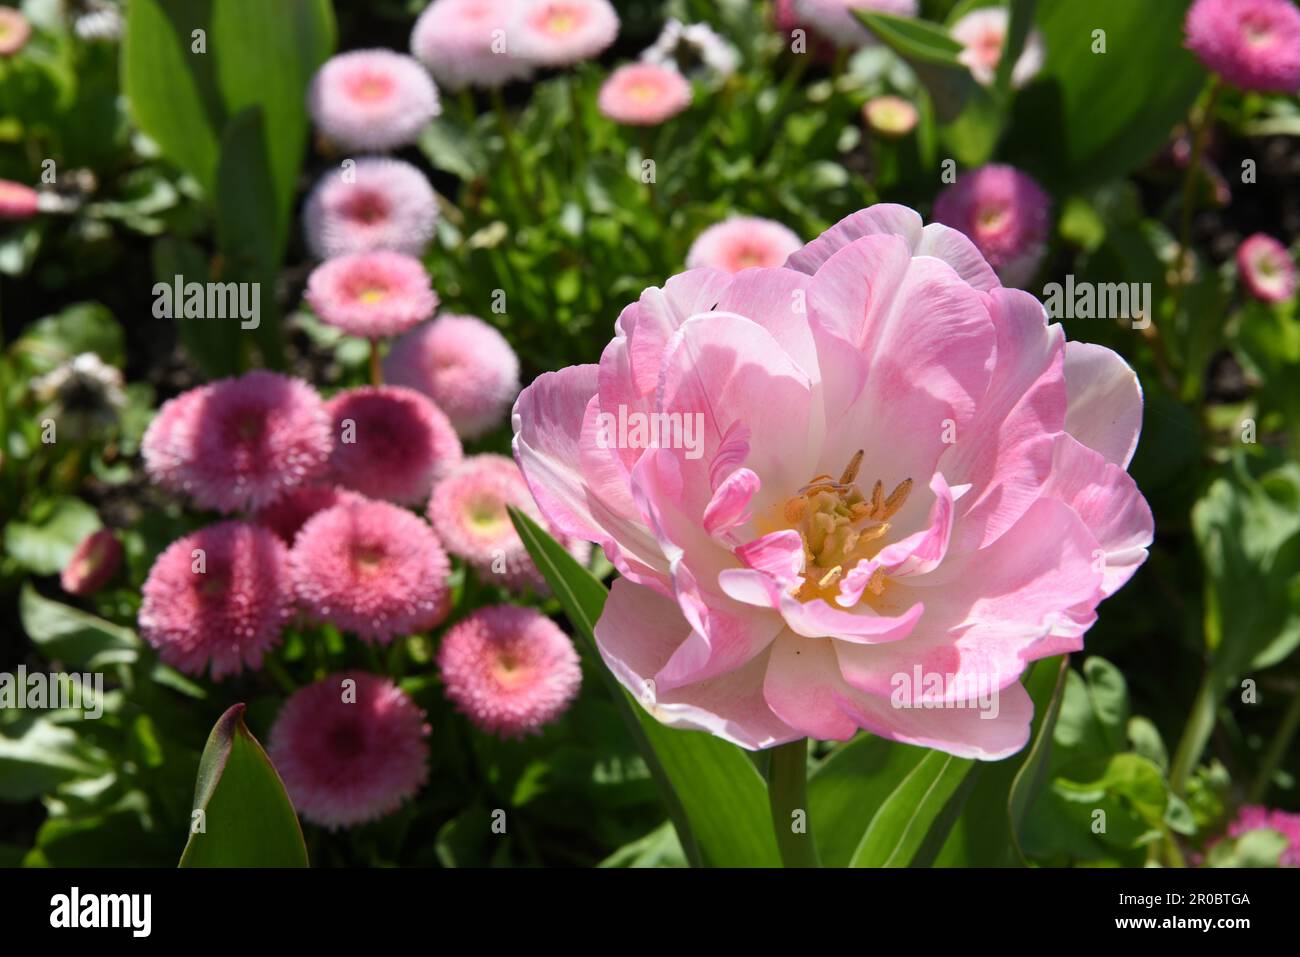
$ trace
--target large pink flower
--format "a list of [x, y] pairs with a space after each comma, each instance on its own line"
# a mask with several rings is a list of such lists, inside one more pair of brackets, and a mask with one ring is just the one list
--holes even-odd
[[1207, 68], [1223, 76], [1226, 81], [1245, 90], [1294, 94], [1300, 89], [1300, 12], [1291, 0], [1197, 0], [1188, 11], [1184, 25], [1187, 45]]
[[602, 657], [619, 679], [665, 724], [705, 729], [748, 748], [763, 748], [803, 736], [845, 740], [860, 730], [965, 756], [997, 758], [1017, 751], [1027, 738], [1032, 705], [1017, 679], [1030, 661], [1080, 648], [1099, 601], [1122, 585], [1144, 559], [1153, 532], [1150, 510], [1125, 469], [1136, 445], [1143, 409], [1137, 377], [1117, 354], [1096, 345], [1067, 342], [1034, 297], [1002, 286], [968, 238], [900, 206], [879, 205], [848, 217], [777, 267], [727, 274], [702, 268], [674, 277], [624, 310], [600, 362], [542, 375], [523, 392], [514, 409], [515, 453], [543, 513], [564, 534], [599, 542], [620, 573], [596, 630]]

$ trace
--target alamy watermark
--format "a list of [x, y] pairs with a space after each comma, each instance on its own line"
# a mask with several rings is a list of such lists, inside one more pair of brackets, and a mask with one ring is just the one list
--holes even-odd
[[0, 710], [56, 710], [67, 709], [82, 710], [84, 718], [93, 720], [103, 716], [103, 673], [28, 672], [25, 665], [19, 665], [16, 673], [0, 672]]
[[161, 282], [155, 283], [152, 290], [154, 297], [153, 315], [157, 318], [179, 319], [239, 319], [241, 329], [256, 329], [260, 324], [260, 282], [185, 282], [182, 275], [176, 274], [171, 283]]
[[686, 459], [697, 460], [703, 455], [704, 416], [702, 412], [653, 412], [629, 411], [625, 405], [620, 404], [617, 413], [603, 412], [598, 414], [596, 442], [599, 448], [639, 449], [658, 448], [684, 449]]
[[1065, 283], [1048, 283], [1043, 290], [1043, 302], [1052, 319], [1120, 319], [1129, 320], [1133, 329], [1144, 330], [1150, 326], [1152, 313], [1151, 305], [1152, 293], [1151, 283], [1106, 283], [1076, 282], [1073, 274], [1067, 274]]
[[981, 719], [996, 719], [1000, 713], [999, 698], [1001, 684], [996, 674], [972, 673], [941, 673], [924, 671], [921, 665], [917, 663], [910, 672], [896, 672], [891, 679], [891, 706], [897, 709], [957, 709], [962, 710], [977, 709]]

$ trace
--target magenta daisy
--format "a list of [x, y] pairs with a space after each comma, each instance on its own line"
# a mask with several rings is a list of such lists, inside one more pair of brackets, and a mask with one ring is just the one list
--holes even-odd
[[1283, 867], [1300, 867], [1300, 814], [1271, 809], [1258, 805], [1242, 806], [1237, 817], [1229, 824], [1228, 836], [1238, 838], [1250, 832], [1263, 829], [1275, 830], [1287, 840], [1287, 846], [1280, 858], [1279, 865]]
[[245, 669], [260, 669], [264, 654], [278, 643], [281, 631], [293, 614], [293, 598], [286, 547], [275, 535], [261, 527], [244, 522], [232, 521], [209, 526], [175, 541], [158, 556], [143, 587], [139, 621], [141, 634], [157, 651], [162, 661], [189, 674], [199, 674], [209, 667], [214, 681]]
[[688, 251], [686, 262], [687, 268], [710, 267], [729, 273], [736, 273], [743, 269], [756, 267], [773, 268], [781, 266], [790, 254], [802, 248], [804, 243], [795, 233], [779, 222], [758, 217], [737, 216], [729, 218], [705, 229], [695, 240]]
[[618, 15], [607, 0], [525, 0], [518, 21], [518, 48], [521, 55], [541, 66], [563, 66], [594, 58], [607, 49], [617, 36], [619, 25]]
[[[497, 582], [514, 592], [530, 589], [539, 593], [547, 593], [546, 582], [531, 560], [508, 515], [507, 506], [514, 506], [544, 524], [518, 467], [511, 458], [494, 454], [482, 454], [467, 458], [436, 485], [428, 507], [429, 517], [447, 550], [474, 568], [485, 581]], [[589, 554], [589, 543], [572, 541], [551, 528], [552, 533], [583, 563]]]
[[430, 318], [438, 306], [438, 299], [432, 288], [428, 274], [419, 260], [406, 254], [385, 250], [375, 250], [335, 257], [327, 260], [315, 269], [309, 278], [305, 298], [321, 319], [350, 335], [371, 339], [397, 335]]
[[101, 528], [82, 540], [61, 572], [60, 583], [65, 592], [79, 596], [89, 595], [101, 589], [113, 576], [122, 563], [123, 548], [114, 531], [108, 528]]
[[553, 621], [531, 608], [508, 605], [483, 607], [447, 630], [439, 650], [438, 663], [449, 700], [481, 730], [507, 738], [521, 738], [558, 719], [579, 692], [581, 677], [579, 658], [570, 639]]
[[348, 501], [315, 514], [298, 532], [291, 554], [293, 581], [299, 604], [313, 620], [329, 622], [368, 641], [386, 644], [395, 637], [420, 632], [441, 622], [449, 612], [448, 560], [432, 529], [412, 513], [383, 501]]
[[1297, 285], [1295, 264], [1287, 248], [1274, 238], [1262, 233], [1256, 233], [1242, 242], [1236, 253], [1238, 272], [1250, 295], [1264, 302], [1274, 303], [1286, 301], [1295, 295]]
[[417, 327], [394, 341], [384, 362], [384, 379], [392, 384], [410, 387], [430, 397], [446, 415], [462, 439], [476, 438], [500, 425], [519, 391], [519, 360], [502, 334], [483, 320], [470, 316], [443, 314], [432, 322]]
[[1196, 0], [1188, 12], [1185, 22], [1186, 44], [1207, 68], [1221, 75], [1227, 82], [1244, 90], [1293, 94], [1300, 88], [1300, 12], [1290, 0]]
[[327, 60], [314, 77], [308, 95], [308, 106], [314, 123], [329, 140], [345, 149], [380, 151], [398, 148], [412, 143], [427, 123], [441, 112], [436, 86], [426, 71], [414, 58], [386, 49], [368, 49], [342, 53]]
[[325, 174], [306, 201], [303, 218], [306, 241], [315, 256], [322, 259], [370, 250], [388, 249], [414, 256], [421, 254], [433, 235], [438, 213], [436, 197], [427, 179], [419, 169], [401, 160], [378, 157], [363, 157], [350, 166]]
[[916, 17], [918, 10], [918, 0], [795, 0], [795, 14], [814, 27], [821, 36], [839, 46], [860, 46], [875, 43], [875, 37], [854, 15], [854, 11], [862, 10], [904, 17]]
[[424, 501], [434, 483], [462, 458], [462, 447], [449, 420], [429, 399], [414, 390], [394, 385], [351, 389], [335, 395], [327, 404], [335, 439], [329, 464], [336, 482], [370, 497], [410, 505]]
[[307, 820], [330, 829], [349, 827], [384, 817], [413, 797], [428, 778], [427, 726], [424, 715], [407, 694], [385, 678], [361, 672], [337, 673], [300, 689], [288, 698], [271, 728], [268, 753], [297, 811]]
[[365, 501], [364, 496], [335, 486], [321, 484], [305, 486], [291, 490], [267, 505], [257, 510], [252, 517], [254, 522], [269, 529], [288, 545], [292, 545], [298, 532], [306, 521], [318, 512], [342, 503]]
[[184, 489], [184, 469], [192, 454], [198, 411], [209, 386], [202, 386], [185, 392], [163, 403], [151, 421], [142, 439], [141, 450], [145, 470], [154, 483], [174, 494], [181, 494]]
[[639, 62], [618, 67], [605, 81], [598, 94], [598, 107], [604, 115], [619, 123], [636, 126], [651, 126], [660, 124], [684, 111], [690, 104], [692, 96], [690, 84], [676, 69], [653, 63]]
[[935, 200], [934, 221], [959, 229], [970, 238], [1004, 283], [1010, 286], [1020, 286], [1031, 280], [1045, 252], [1050, 226], [1050, 197], [1029, 175], [1009, 166], [992, 164], [960, 175], [957, 182], [943, 190]]
[[532, 62], [516, 50], [517, 0], [434, 0], [418, 18], [411, 36], [411, 51], [430, 71], [440, 84], [450, 89], [460, 89], [468, 86], [499, 87], [513, 80], [528, 78], [532, 71]]
[[35, 190], [25, 185], [13, 181], [0, 179], [0, 220], [21, 220], [30, 218], [38, 212], [40, 207], [40, 196]]

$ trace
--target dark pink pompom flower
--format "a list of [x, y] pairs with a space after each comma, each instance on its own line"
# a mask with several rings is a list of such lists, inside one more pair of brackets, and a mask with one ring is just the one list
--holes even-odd
[[40, 209], [40, 194], [35, 190], [21, 183], [0, 179], [0, 220], [23, 220], [34, 216]]
[[462, 440], [476, 438], [491, 430], [503, 421], [520, 388], [518, 358], [502, 334], [483, 320], [470, 316], [443, 314], [431, 323], [418, 326], [395, 341], [384, 361], [385, 381], [412, 388], [431, 398], [446, 415]]
[[425, 395], [401, 386], [358, 387], [337, 394], [326, 404], [334, 429], [334, 446], [329, 465], [336, 481], [367, 496], [411, 506], [424, 500], [435, 482], [462, 458], [461, 444], [446, 416]]
[[141, 449], [145, 470], [153, 482], [172, 493], [179, 494], [184, 490], [184, 468], [191, 459], [198, 411], [209, 386], [203, 386], [185, 392], [163, 403], [148, 426], [141, 443]]
[[427, 726], [423, 713], [403, 691], [385, 678], [360, 672], [337, 673], [296, 691], [284, 704], [270, 732], [269, 755], [296, 809], [306, 820], [331, 829], [352, 826], [386, 816], [415, 795], [428, 778]]
[[63, 590], [70, 594], [81, 596], [92, 594], [104, 586], [113, 576], [122, 563], [123, 548], [114, 531], [108, 528], [102, 528], [87, 536], [77, 547], [62, 571], [60, 579]]
[[1219, 74], [1229, 83], [1242, 89], [1263, 92], [1295, 93], [1300, 87], [1300, 12], [1290, 0], [1197, 0], [1189, 10], [1185, 22], [1186, 44], [1207, 68]]
[[401, 334], [431, 317], [438, 306], [438, 298], [432, 289], [429, 276], [419, 260], [406, 254], [385, 250], [373, 250], [328, 259], [314, 270], [309, 278], [305, 298], [322, 320], [353, 336], [373, 339]]
[[437, 659], [448, 698], [481, 730], [511, 739], [540, 731], [542, 727], [559, 718], [580, 690], [581, 670], [577, 654], [569, 637], [551, 620], [534, 609], [510, 605], [484, 607], [454, 625], [443, 638]]
[[308, 519], [318, 512], [342, 503], [364, 501], [364, 496], [335, 486], [322, 484], [306, 486], [292, 490], [269, 504], [257, 510], [253, 517], [254, 522], [273, 531], [287, 545], [292, 545], [298, 532]]
[[1265, 302], [1274, 303], [1286, 301], [1295, 295], [1297, 285], [1295, 264], [1288, 249], [1274, 238], [1262, 233], [1257, 233], [1244, 240], [1238, 249], [1236, 259], [1239, 275], [1251, 296]]
[[449, 611], [449, 562], [431, 527], [410, 512], [385, 502], [362, 501], [343, 503], [320, 512], [307, 521], [295, 539], [291, 559], [295, 588], [300, 605], [313, 620], [327, 621], [366, 640], [387, 644], [393, 637], [422, 631], [441, 622]]
[[1031, 280], [1045, 252], [1050, 226], [1050, 198], [1037, 182], [1026, 174], [1010, 166], [991, 164], [960, 175], [956, 183], [943, 190], [936, 199], [933, 216], [937, 222], [956, 228], [967, 235], [1006, 285], [1019, 286]]
[[418, 257], [433, 236], [438, 214], [436, 196], [426, 177], [419, 169], [401, 160], [381, 157], [364, 157], [338, 171], [328, 173], [318, 182], [304, 206], [303, 223], [306, 242], [315, 256], [322, 259], [375, 249], [389, 249]]
[[269, 530], [248, 523], [233, 521], [209, 526], [175, 541], [158, 556], [143, 587], [139, 623], [142, 636], [157, 650], [162, 661], [189, 674], [199, 674], [210, 665], [213, 680], [261, 666], [264, 654], [277, 644], [282, 629], [294, 612], [287, 549]]
[[1228, 836], [1238, 838], [1252, 831], [1267, 829], [1278, 832], [1287, 840], [1287, 846], [1280, 858], [1279, 865], [1283, 867], [1300, 867], [1300, 814], [1271, 809], [1258, 805], [1248, 805], [1242, 807], [1228, 829]]

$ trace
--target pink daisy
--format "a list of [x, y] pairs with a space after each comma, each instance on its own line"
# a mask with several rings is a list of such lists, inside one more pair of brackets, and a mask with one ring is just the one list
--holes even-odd
[[384, 362], [385, 381], [409, 387], [429, 396], [447, 416], [462, 439], [477, 438], [494, 428], [503, 421], [520, 388], [518, 358], [502, 334], [483, 320], [471, 316], [443, 314], [431, 323], [418, 326], [394, 341]]
[[292, 545], [298, 532], [306, 521], [318, 512], [338, 504], [363, 501], [364, 497], [348, 490], [329, 485], [308, 485], [291, 490], [267, 505], [257, 510], [252, 517], [254, 522], [269, 529], [288, 545]]
[[101, 589], [113, 576], [122, 563], [123, 548], [115, 533], [110, 528], [102, 528], [87, 536], [77, 547], [61, 573], [60, 581], [64, 592], [79, 596], [89, 595]]
[[419, 260], [403, 253], [380, 249], [330, 258], [314, 270], [309, 278], [305, 298], [321, 319], [351, 335], [370, 339], [397, 335], [430, 318], [438, 306], [438, 299], [431, 287], [429, 276]]
[[660, 124], [684, 111], [690, 104], [692, 96], [690, 84], [676, 69], [652, 63], [639, 62], [618, 67], [605, 81], [598, 94], [598, 107], [604, 115], [619, 123], [636, 126], [652, 126]]
[[795, 12], [799, 17], [812, 25], [823, 37], [839, 46], [861, 46], [875, 43], [875, 37], [852, 13], [857, 9], [903, 17], [916, 17], [918, 10], [917, 0], [795, 0]]
[[447, 580], [451, 568], [432, 528], [412, 513], [383, 501], [348, 501], [315, 514], [301, 527], [290, 555], [294, 585], [299, 604], [313, 620], [330, 622], [368, 642], [389, 643], [393, 637], [415, 633], [435, 626], [448, 615], [450, 601]]
[[420, 393], [398, 385], [349, 389], [334, 396], [327, 405], [336, 438], [329, 464], [336, 481], [367, 496], [409, 505], [424, 501], [434, 483], [462, 458], [462, 448], [453, 428], [442, 411]]
[[364, 157], [355, 161], [355, 166], [328, 173], [320, 180], [306, 202], [303, 217], [306, 240], [313, 253], [321, 259], [369, 250], [388, 249], [416, 256], [421, 254], [433, 235], [438, 213], [436, 197], [426, 177], [415, 166], [400, 160], [381, 157]]
[[158, 556], [143, 587], [139, 623], [142, 636], [156, 649], [162, 661], [189, 674], [199, 674], [210, 665], [213, 680], [261, 666], [264, 654], [278, 643], [281, 631], [294, 612], [287, 548], [275, 535], [263, 528], [243, 522], [231, 521], [205, 527], [172, 543]]
[[145, 465], [165, 486], [188, 492], [199, 506], [225, 512], [260, 507], [321, 474], [331, 445], [329, 424], [321, 398], [306, 381], [260, 370], [195, 389], [163, 407], [144, 439]]
[[20, 220], [32, 217], [39, 211], [40, 198], [38, 192], [25, 185], [12, 181], [0, 179], [0, 220]]
[[911, 102], [901, 97], [890, 95], [884, 95], [870, 98], [864, 105], [862, 110], [864, 119], [872, 131], [883, 137], [894, 139], [904, 137], [916, 127], [919, 117], [917, 109]]
[[398, 148], [414, 142], [425, 125], [441, 112], [436, 86], [425, 69], [411, 57], [381, 48], [352, 51], [336, 55], [325, 62], [314, 77], [308, 95], [308, 107], [315, 125], [334, 143], [346, 149], [378, 151]]
[[1279, 241], [1263, 233], [1256, 233], [1244, 240], [1237, 250], [1236, 260], [1239, 273], [1248, 291], [1254, 298], [1271, 303], [1282, 302], [1294, 297], [1296, 290], [1296, 269], [1290, 253]]
[[[481, 454], [467, 458], [435, 486], [428, 508], [429, 517], [447, 550], [474, 568], [485, 581], [499, 582], [513, 592], [529, 589], [542, 594], [548, 593], [545, 581], [531, 560], [508, 515], [507, 506], [514, 506], [545, 525], [518, 467], [509, 457], [493, 454]], [[581, 561], [585, 562], [590, 550], [589, 543], [570, 540], [551, 529], [552, 533]]]
[[556, 720], [576, 697], [582, 680], [578, 655], [570, 639], [555, 623], [534, 609], [510, 605], [483, 607], [447, 630], [439, 650], [438, 663], [449, 700], [481, 730], [507, 738], [521, 738]]
[[1186, 46], [1193, 51], [1207, 68], [1219, 74], [1228, 82], [1242, 89], [1264, 92], [1295, 93], [1300, 86], [1300, 12], [1290, 0], [1196, 0], [1188, 12], [1185, 22]]
[[307, 820], [330, 829], [348, 827], [385, 817], [415, 795], [428, 778], [427, 726], [424, 715], [407, 694], [385, 678], [361, 672], [337, 673], [298, 690], [286, 700], [270, 732], [269, 755], [297, 811]]
[[532, 63], [515, 49], [518, 10], [516, 0], [434, 0], [418, 18], [411, 36], [411, 51], [430, 71], [441, 85], [451, 89], [460, 89], [468, 86], [499, 87], [513, 80], [528, 78], [532, 71]]
[[959, 229], [969, 237], [1006, 285], [1019, 287], [1031, 279], [1045, 252], [1050, 226], [1050, 198], [1030, 176], [1010, 166], [991, 164], [960, 175], [957, 182], [943, 190], [935, 200], [934, 221]]
[[31, 28], [27, 19], [17, 10], [11, 7], [0, 7], [0, 56], [8, 56], [16, 53], [24, 47], [31, 35]]
[[1287, 839], [1288, 844], [1279, 861], [1281, 867], [1300, 867], [1300, 814], [1270, 809], [1257, 805], [1242, 806], [1237, 816], [1228, 828], [1228, 835], [1236, 839], [1249, 832], [1264, 829], [1275, 830]]
[[563, 66], [594, 58], [607, 49], [617, 36], [619, 25], [618, 15], [607, 0], [526, 0], [518, 21], [518, 47], [521, 55], [541, 66]]
[[[970, 71], [977, 82], [985, 86], [993, 85], [1009, 26], [1009, 13], [1005, 7], [986, 7], [971, 11], [957, 20], [950, 29], [951, 36], [965, 48], [958, 58]], [[1045, 53], [1041, 32], [1032, 28], [1026, 38], [1021, 54], [1012, 68], [1011, 84], [1015, 88], [1019, 88], [1031, 80], [1042, 68]]]
[[758, 217], [736, 216], [712, 225], [699, 234], [688, 251], [686, 262], [688, 268], [709, 267], [730, 273], [753, 267], [772, 268], [781, 266], [790, 254], [802, 248], [804, 243], [794, 232], [778, 222]]

